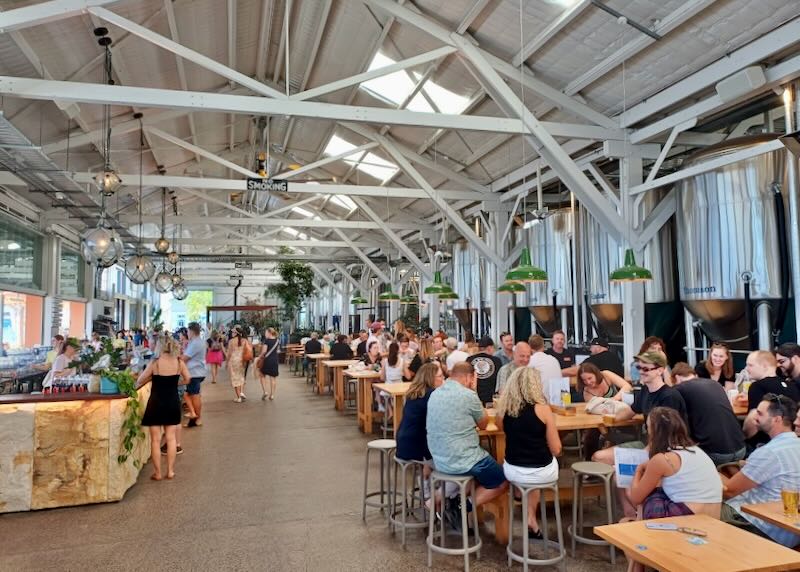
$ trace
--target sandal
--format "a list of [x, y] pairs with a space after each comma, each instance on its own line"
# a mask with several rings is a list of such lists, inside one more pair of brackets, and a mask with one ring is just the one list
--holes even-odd
[[151, 475], [150, 479], [156, 481], [161, 481], [162, 479], [162, 477], [155, 474]]

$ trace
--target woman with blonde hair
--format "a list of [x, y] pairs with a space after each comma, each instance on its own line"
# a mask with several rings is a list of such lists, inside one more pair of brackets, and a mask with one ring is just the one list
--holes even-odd
[[[496, 424], [501, 431], [505, 430], [506, 440], [506, 454], [504, 464], [504, 473], [507, 480], [514, 484], [526, 486], [550, 483], [558, 480], [558, 463], [555, 457], [561, 454], [562, 449], [554, 415], [546, 401], [539, 372], [535, 368], [520, 367], [511, 374], [502, 393], [496, 414]], [[536, 512], [541, 492], [534, 490], [529, 493], [527, 521], [530, 539], [543, 539], [537, 520]]]
[[[273, 400], [275, 392], [277, 377], [279, 374], [279, 367], [278, 352], [279, 344], [277, 338], [277, 332], [274, 328], [270, 327], [265, 330], [262, 340], [262, 348], [261, 353], [256, 362], [259, 378], [263, 393], [262, 400]], [[267, 393], [267, 380], [269, 383], [269, 393]]]
[[166, 436], [167, 480], [175, 477], [174, 467], [177, 450], [176, 432], [181, 420], [181, 405], [178, 393], [178, 385], [187, 385], [191, 378], [185, 362], [179, 359], [181, 349], [177, 341], [170, 336], [162, 334], [159, 338], [160, 355], [148, 365], [137, 380], [137, 386], [141, 387], [149, 383], [153, 383], [141, 425], [149, 427], [151, 442], [151, 460], [155, 469], [151, 479], [158, 481], [162, 480], [161, 461], [161, 441], [162, 429]]

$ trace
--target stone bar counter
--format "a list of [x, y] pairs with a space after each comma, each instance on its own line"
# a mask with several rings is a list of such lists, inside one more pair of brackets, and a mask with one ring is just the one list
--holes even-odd
[[[150, 456], [149, 435], [137, 441], [131, 456], [121, 465], [117, 456], [124, 450], [122, 445], [127, 396], [86, 393], [68, 393], [48, 395], [14, 394], [0, 396], [0, 513], [32, 510], [115, 501], [119, 500], [136, 481], [140, 470], [134, 466], [134, 459], [146, 464]], [[139, 390], [140, 402], [145, 405], [150, 392], [150, 384]]]

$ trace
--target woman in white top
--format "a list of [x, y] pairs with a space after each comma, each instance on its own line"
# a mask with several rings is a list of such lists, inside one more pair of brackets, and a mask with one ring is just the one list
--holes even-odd
[[79, 348], [78, 342], [74, 338], [70, 338], [61, 344], [59, 352], [52, 365], [43, 382], [43, 389], [47, 389], [52, 388], [54, 379], [75, 374], [75, 369], [68, 366], [73, 360], [76, 353]]
[[647, 416], [649, 460], [637, 467], [629, 492], [631, 502], [635, 505], [642, 504], [642, 516], [646, 519], [689, 514], [705, 514], [719, 519], [722, 499], [722, 484], [713, 462], [690, 438], [684, 421], [676, 410], [666, 407], [654, 407]]
[[[382, 360], [381, 375], [381, 381], [384, 383], [400, 383], [403, 381], [404, 361], [400, 354], [400, 345], [396, 342], [392, 342], [389, 346], [387, 357]], [[392, 418], [392, 400], [388, 399], [390, 397], [388, 393], [381, 391], [379, 402], [385, 408], [387, 419]]]

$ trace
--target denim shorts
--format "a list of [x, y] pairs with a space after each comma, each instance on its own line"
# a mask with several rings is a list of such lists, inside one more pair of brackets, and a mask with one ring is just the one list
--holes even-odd
[[186, 392], [186, 385], [179, 384], [177, 387], [177, 392], [179, 401], [182, 402], [183, 400], [184, 395]]
[[470, 469], [467, 473], [476, 479], [478, 484], [488, 489], [494, 489], [503, 485], [506, 481], [505, 475], [502, 467], [491, 456], [487, 455]]
[[186, 392], [190, 395], [196, 395], [200, 394], [200, 390], [201, 382], [205, 379], [204, 375], [203, 377], [192, 377], [186, 387]]

